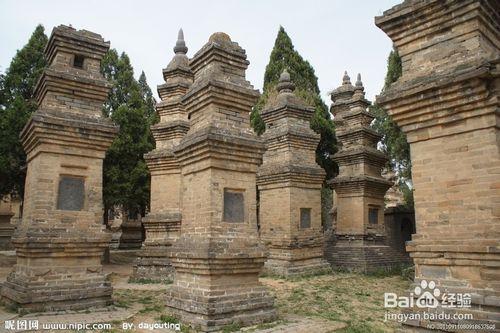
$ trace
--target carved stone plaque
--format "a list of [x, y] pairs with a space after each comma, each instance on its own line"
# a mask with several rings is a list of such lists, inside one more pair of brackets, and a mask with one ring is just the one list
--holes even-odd
[[233, 222], [237, 223], [244, 222], [244, 192], [240, 191], [236, 191], [227, 189], [224, 189], [224, 203], [223, 222]]
[[300, 228], [310, 228], [311, 226], [311, 208], [301, 208], [300, 211]]
[[77, 177], [61, 176], [60, 178], [58, 192], [57, 209], [61, 210], [78, 211], [82, 210], [84, 205], [84, 179]]
[[376, 208], [369, 208], [369, 224], [378, 224], [378, 209]]

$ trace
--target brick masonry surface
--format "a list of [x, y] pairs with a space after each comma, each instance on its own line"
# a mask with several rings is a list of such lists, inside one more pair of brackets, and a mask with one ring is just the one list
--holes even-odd
[[[21, 133], [21, 140], [27, 155], [28, 164], [22, 221], [18, 225], [12, 240], [17, 256], [17, 262], [1, 290], [4, 302], [25, 311], [47, 311], [74, 310], [105, 306], [111, 303], [111, 286], [102, 272], [101, 255], [108, 245], [111, 235], [104, 231], [102, 197], [102, 163], [105, 153], [118, 129], [108, 120], [101, 117], [101, 107], [107, 96], [110, 85], [100, 74], [100, 61], [110, 46], [98, 34], [65, 26], [57, 26], [53, 31], [44, 52], [49, 64], [36, 86], [35, 93], [38, 103], [38, 108]], [[83, 58], [83, 64], [75, 63], [75, 57]]]
[[[384, 12], [375, 22], [393, 41], [402, 59], [402, 77], [378, 98], [378, 103], [384, 107], [406, 134], [410, 144], [416, 215], [416, 233], [406, 247], [415, 262], [415, 283], [433, 280], [442, 293], [466, 293], [471, 295], [472, 303], [469, 309], [438, 308], [436, 311], [473, 313], [474, 320], [459, 322], [472, 324], [493, 323], [500, 328], [500, 230], [500, 137], [498, 112], [499, 108], [500, 72], [500, 4], [496, 1], [471, 1], [406, 1]], [[406, 323], [416, 330], [426, 326], [429, 322], [416, 320]]]

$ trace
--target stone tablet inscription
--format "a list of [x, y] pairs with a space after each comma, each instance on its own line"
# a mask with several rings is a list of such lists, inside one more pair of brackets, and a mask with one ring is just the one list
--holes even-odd
[[311, 226], [311, 208], [301, 208], [300, 211], [300, 228], [310, 228]]
[[57, 209], [61, 210], [78, 211], [83, 210], [84, 200], [84, 178], [65, 176], [60, 177], [58, 192]]
[[369, 224], [378, 224], [378, 209], [376, 208], [369, 208]]
[[223, 221], [228, 222], [239, 223], [244, 222], [244, 191], [239, 191], [224, 189], [224, 202]]

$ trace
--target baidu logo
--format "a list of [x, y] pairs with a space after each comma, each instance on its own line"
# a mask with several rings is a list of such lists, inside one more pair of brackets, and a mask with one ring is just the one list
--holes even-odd
[[436, 286], [434, 281], [427, 282], [426, 280], [422, 280], [419, 286], [416, 286], [414, 290], [414, 295], [418, 297], [416, 301], [417, 307], [424, 308], [436, 308], [439, 304], [438, 298], [441, 294], [440, 290]]
[[436, 283], [433, 281], [422, 280], [412, 291], [409, 296], [399, 296], [395, 293], [384, 293], [384, 307], [389, 308], [411, 308], [415, 307], [422, 308], [436, 308], [439, 306], [449, 308], [467, 308], [471, 306], [471, 295], [466, 293], [465, 294], [459, 293], [446, 293], [437, 288]]

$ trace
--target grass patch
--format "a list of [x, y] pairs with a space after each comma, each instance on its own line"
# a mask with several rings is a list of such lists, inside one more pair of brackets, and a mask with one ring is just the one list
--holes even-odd
[[222, 329], [222, 333], [227, 333], [236, 332], [240, 330], [241, 329], [241, 325], [238, 323], [232, 323], [232, 324], [224, 326]]
[[388, 291], [403, 295], [411, 283], [399, 275], [384, 276], [382, 277], [357, 273], [336, 272], [335, 274], [318, 276], [286, 282], [267, 280], [262, 281], [275, 291], [277, 297], [276, 304], [281, 314], [285, 315], [289, 314], [304, 317], [315, 317], [336, 322], [344, 322], [349, 325], [343, 332], [347, 333], [368, 332], [380, 332], [393, 331], [396, 326], [394, 322], [384, 322], [383, 294]]
[[288, 320], [283, 319], [279, 319], [277, 320], [272, 322], [259, 324], [255, 326], [245, 330], [245, 332], [256, 332], [276, 327], [280, 325], [283, 325], [289, 322]]
[[411, 266], [411, 265], [406, 264], [402, 264], [400, 265], [392, 266], [388, 267], [384, 267], [378, 268], [379, 269], [367, 273], [368, 276], [379, 277], [379, 278], [383, 277], [398, 276], [404, 276], [405, 274]]
[[13, 303], [8, 303], [6, 302], [2, 304], [6, 312], [13, 313], [17, 314], [19, 311], [19, 306], [17, 304]]
[[149, 304], [153, 302], [152, 297], [150, 296], [146, 296], [141, 298], [138, 300], [139, 303], [144, 304]]
[[372, 327], [374, 326], [364, 322], [360, 323], [351, 323], [353, 322], [347, 324], [350, 326], [348, 326], [335, 332], [338, 333], [368, 333], [366, 332], [375, 333], [384, 333], [385, 331], [381, 329], [374, 327]]
[[146, 313], [155, 312], [159, 312], [163, 311], [163, 306], [157, 304], [155, 305], [147, 306], [139, 311], [139, 313], [143, 314]]
[[176, 324], [179, 323], [179, 319], [176, 319], [178, 318], [166, 314], [162, 314], [161, 316], [156, 319], [158, 320], [165, 323], [172, 323]]
[[191, 332], [189, 326], [185, 325], [182, 324], [179, 319], [173, 316], [166, 314], [162, 314], [162, 315], [156, 318], [156, 320], [160, 321], [160, 322], [176, 324], [181, 324], [181, 329], [180, 331], [183, 333], [187, 333]]

